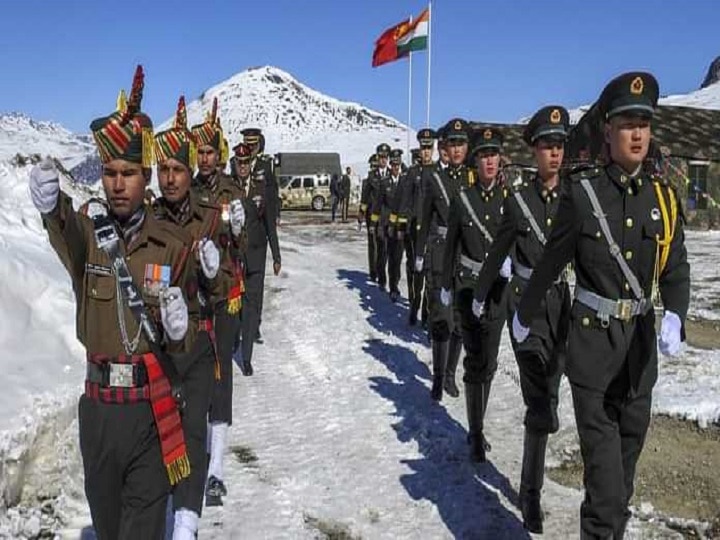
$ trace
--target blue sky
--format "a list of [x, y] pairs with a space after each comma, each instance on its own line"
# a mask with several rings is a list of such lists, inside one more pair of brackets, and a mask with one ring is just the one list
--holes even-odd
[[[408, 69], [406, 60], [373, 69], [370, 65], [374, 41], [386, 28], [425, 8], [423, 0], [205, 0], [198, 2], [155, 0], [111, 2], [106, 0], [6, 0], [2, 6], [0, 41], [0, 112], [21, 111], [37, 119], [58, 121], [74, 131], [86, 132], [90, 120], [113, 109], [118, 88], [129, 86], [135, 64], [143, 62], [146, 72], [145, 110], [158, 124], [172, 114], [179, 93], [192, 99], [211, 86], [248, 67], [270, 64], [284, 69], [309, 86], [337, 98], [356, 101], [406, 122]], [[436, 126], [454, 116], [487, 121], [514, 121], [551, 102], [573, 107], [593, 100], [610, 77], [630, 69], [648, 69], [658, 76], [662, 94], [685, 93], [698, 87], [711, 60], [720, 54], [720, 0], [434, 0], [433, 5], [431, 125]], [[425, 52], [414, 55], [413, 126], [419, 128], [425, 125], [426, 61]]]

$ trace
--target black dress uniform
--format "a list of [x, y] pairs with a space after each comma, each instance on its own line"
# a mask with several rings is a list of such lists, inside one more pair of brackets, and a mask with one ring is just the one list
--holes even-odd
[[[540, 263], [536, 266], [512, 324], [520, 330], [533, 324], [548, 289], [566, 264], [574, 259], [577, 282], [570, 320], [566, 374], [571, 384], [576, 419], [584, 464], [585, 498], [581, 508], [581, 538], [623, 538], [628, 516], [628, 504], [633, 492], [635, 466], [643, 445], [650, 418], [652, 389], [657, 377], [657, 346], [652, 295], [655, 282], [664, 306], [663, 330], [674, 316], [678, 328], [670, 332], [679, 345], [689, 301], [689, 272], [681, 218], [678, 214], [674, 191], [661, 180], [648, 174], [640, 167], [632, 174], [612, 162], [603, 167], [588, 168], [572, 173], [564, 186], [555, 223]], [[651, 74], [637, 72], [623, 75], [610, 82], [600, 97], [599, 108], [607, 122], [614, 116], [651, 118], [658, 95], [658, 84]]]
[[[444, 168], [438, 163], [432, 170], [427, 171], [423, 178], [421, 219], [417, 248], [418, 255], [416, 264], [422, 260], [426, 276], [433, 363], [433, 384], [430, 396], [435, 400], [441, 400], [450, 351], [454, 358], [459, 358], [462, 342], [459, 326], [455, 324], [453, 310], [441, 303], [440, 294], [445, 261], [444, 257], [448, 228], [450, 208], [461, 187], [469, 185], [470, 173], [464, 165]], [[468, 139], [468, 125], [463, 119], [453, 119], [443, 129], [448, 140], [455, 140], [467, 145]]]
[[[253, 154], [252, 173], [256, 188], [262, 183], [265, 187], [263, 212], [269, 212], [275, 221], [273, 232], [266, 235], [266, 244], [264, 249], [265, 257], [263, 261], [267, 260], [267, 242], [270, 246], [274, 264], [280, 264], [279, 247], [277, 250], [277, 221], [280, 217], [280, 209], [279, 188], [275, 177], [272, 157], [263, 153], [265, 146], [265, 138], [260, 129], [256, 128], [247, 128], [241, 131], [243, 138], [243, 143], [249, 146]], [[262, 322], [262, 314], [264, 302], [265, 261], [263, 267], [261, 277], [262, 281], [260, 289], [257, 330], [255, 339], [258, 343], [262, 342], [260, 330]], [[272, 236], [275, 237], [276, 246], [273, 246]]]
[[[564, 367], [570, 300], [569, 286], [563, 270], [545, 295], [542, 314], [533, 320], [529, 338], [522, 343], [511, 340], [519, 370], [521, 390], [526, 408], [525, 419], [525, 436], [520, 487], [521, 508], [525, 525], [531, 532], [542, 533], [542, 514], [540, 508], [540, 495], [543, 484], [545, 456], [548, 434], [556, 432], [559, 428], [557, 414], [559, 384]], [[496, 276], [507, 256], [511, 254], [513, 273], [507, 306], [508, 321], [512, 319], [517, 305], [532, 273], [542, 254], [558, 210], [560, 186], [546, 187], [541, 177], [537, 176], [528, 182], [518, 178], [505, 201], [502, 221], [479, 277], [476, 292], [476, 301], [483, 302], [497, 280]], [[560, 105], [541, 108], [532, 118], [523, 133], [525, 141], [530, 147], [540, 140], [563, 146], [569, 121], [568, 112]]]
[[[398, 211], [398, 229], [404, 232], [404, 241], [406, 256], [406, 274], [410, 307], [409, 323], [414, 326], [417, 322], [418, 312], [422, 307], [423, 313], [423, 320], [427, 320], [427, 300], [423, 301], [424, 277], [423, 272], [416, 272], [415, 265], [416, 257], [425, 255], [417, 252], [417, 240], [419, 229], [419, 221], [422, 204], [422, 193], [423, 175], [430, 172], [434, 167], [432, 163], [424, 165], [419, 161], [419, 149], [417, 149], [417, 159], [413, 154], [413, 164], [407, 171], [400, 195], [401, 199]], [[433, 149], [436, 132], [426, 128], [419, 131], [417, 137], [421, 147]]]
[[[277, 198], [271, 184], [275, 181], [266, 175], [262, 169], [253, 169], [248, 179], [239, 179], [240, 185], [236, 184], [237, 188], [242, 190], [242, 196], [246, 203], [246, 220], [247, 248], [244, 259], [245, 275], [245, 295], [242, 316], [242, 368], [244, 375], [251, 375], [253, 371], [251, 363], [255, 340], [258, 336], [261, 319], [262, 302], [267, 254], [267, 247], [269, 243], [274, 264], [282, 264], [275, 219]], [[247, 153], [249, 146], [241, 143], [234, 148], [236, 161], [252, 159]]]
[[[455, 320], [462, 330], [462, 339], [466, 352], [464, 364], [467, 413], [469, 425], [469, 438], [473, 461], [485, 462], [485, 452], [490, 449], [483, 435], [484, 416], [487, 406], [491, 384], [496, 370], [501, 334], [506, 318], [505, 310], [507, 279], [495, 273], [486, 302], [485, 314], [479, 319], [473, 314], [472, 306], [478, 278], [501, 221], [503, 206], [507, 192], [496, 178], [487, 186], [473, 179], [464, 186], [451, 204], [446, 247], [443, 268], [443, 287], [447, 292], [454, 291]], [[479, 152], [499, 153], [502, 146], [502, 134], [494, 128], [487, 128], [473, 142], [472, 157]], [[449, 356], [449, 363], [458, 361]], [[454, 384], [454, 376], [450, 383], [450, 389]], [[467, 170], [468, 176], [474, 172]], [[460, 352], [458, 346], [457, 359]]]
[[387, 267], [388, 258], [387, 247], [387, 243], [383, 228], [381, 226], [381, 220], [385, 195], [384, 196], [385, 185], [384, 181], [390, 173], [390, 169], [387, 164], [391, 148], [384, 143], [377, 146], [378, 166], [375, 170], [369, 185], [368, 210], [370, 217], [370, 229], [374, 235], [375, 249], [375, 273], [378, 285], [384, 290], [388, 282]]
[[387, 265], [388, 271], [390, 299], [395, 303], [400, 296], [399, 285], [404, 244], [404, 231], [400, 230], [398, 220], [398, 212], [400, 205], [403, 185], [406, 181], [406, 175], [401, 171], [402, 155], [402, 149], [392, 149], [390, 156], [390, 174], [382, 180], [381, 197], [381, 214], [380, 229], [386, 245], [388, 261]]
[[373, 154], [368, 161], [370, 167], [367, 178], [362, 182], [360, 205], [358, 217], [358, 227], [365, 219], [368, 245], [368, 271], [371, 281], [377, 281], [376, 266], [376, 251], [375, 236], [372, 225], [370, 209], [371, 200], [371, 196], [374, 190], [375, 175], [374, 173], [378, 165], [377, 155]]

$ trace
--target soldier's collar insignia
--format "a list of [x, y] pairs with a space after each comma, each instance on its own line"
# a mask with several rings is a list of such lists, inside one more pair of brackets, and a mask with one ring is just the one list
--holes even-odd
[[561, 114], [559, 110], [560, 109], [555, 109], [551, 112], [550, 117], [550, 119], [551, 123], [555, 124], [560, 123], [561, 119]]
[[492, 130], [490, 129], [486, 129], [483, 134], [483, 138], [486, 140], [490, 140], [492, 137]]
[[643, 93], [644, 87], [644, 82], [642, 77], [638, 76], [631, 82], [630, 90], [633, 95], [639, 95]]

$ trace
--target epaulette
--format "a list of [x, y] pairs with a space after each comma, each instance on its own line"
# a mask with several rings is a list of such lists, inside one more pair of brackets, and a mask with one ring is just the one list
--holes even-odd
[[80, 206], [78, 212], [83, 215], [92, 218], [97, 215], [107, 215], [109, 208], [108, 203], [104, 200], [100, 198], [96, 197], [92, 197]]
[[569, 179], [574, 182], [578, 182], [584, 179], [588, 179], [589, 180], [597, 177], [601, 175], [603, 171], [601, 167], [593, 165], [582, 165], [573, 169], [568, 175]]

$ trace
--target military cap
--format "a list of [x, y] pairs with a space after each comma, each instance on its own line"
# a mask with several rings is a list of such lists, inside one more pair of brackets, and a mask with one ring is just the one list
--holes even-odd
[[390, 146], [386, 143], [382, 143], [376, 147], [376, 153], [378, 157], [383, 156], [387, 156], [390, 154], [391, 150]]
[[240, 131], [243, 136], [243, 142], [250, 145], [254, 145], [259, 143], [261, 135], [261, 129], [257, 128], [247, 128]]
[[400, 149], [393, 149], [390, 153], [390, 163], [396, 164], [400, 164], [402, 161], [402, 157], [403, 151]]
[[449, 121], [443, 128], [443, 137], [446, 141], [453, 140], [461, 140], [468, 141], [469, 126], [465, 120], [458, 118], [456, 118]]
[[211, 111], [206, 114], [205, 122], [193, 126], [191, 130], [195, 138], [198, 147], [207, 145], [213, 147], [216, 151], [220, 152], [222, 148], [224, 138], [221, 125], [220, 125], [217, 112], [218, 108], [217, 96], [213, 100]]
[[567, 135], [567, 131], [569, 126], [569, 113], [564, 107], [556, 105], [543, 107], [536, 112], [525, 127], [523, 133], [523, 140], [529, 145], [533, 145], [538, 139], [545, 138], [564, 141]]
[[378, 159], [377, 154], [372, 154], [369, 158], [368, 160], [368, 164], [372, 167], [376, 167], [378, 164]]
[[621, 75], [612, 80], [604, 89], [598, 101], [598, 106], [601, 113], [606, 120], [618, 114], [628, 114], [652, 117], [659, 97], [659, 89], [658, 82], [652, 74], [644, 72], [630, 72]]
[[196, 149], [195, 138], [188, 128], [187, 123], [187, 112], [184, 96], [180, 96], [177, 107], [173, 127], [155, 135], [155, 158], [158, 163], [174, 158], [184, 164], [190, 171], [194, 170], [196, 163]]
[[248, 144], [242, 143], [238, 143], [233, 149], [234, 159], [238, 162], [248, 162], [252, 160], [252, 152], [251, 148]]
[[151, 119], [140, 110], [143, 95], [144, 83], [144, 74], [142, 66], [138, 65], [135, 72], [129, 99], [125, 100], [125, 94], [121, 91], [117, 104], [117, 110], [109, 115], [96, 119], [89, 125], [102, 162], [106, 163], [115, 159], [123, 159], [130, 162], [141, 164], [143, 168], [151, 168], [153, 161], [153, 127]]
[[504, 137], [500, 130], [494, 127], [485, 127], [476, 133], [473, 141], [471, 154], [473, 155], [482, 150], [488, 150], [492, 149], [501, 152], [504, 140]]
[[425, 128], [420, 130], [417, 134], [417, 139], [421, 147], [433, 147], [435, 139], [437, 139], [437, 133], [433, 130], [429, 128]]

